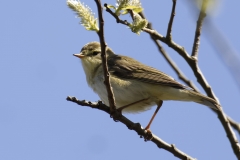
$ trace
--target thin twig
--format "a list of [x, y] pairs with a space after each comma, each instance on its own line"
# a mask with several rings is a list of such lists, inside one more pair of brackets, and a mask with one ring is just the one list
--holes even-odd
[[178, 0], [172, 0], [173, 2], [171, 14], [170, 19], [168, 25], [168, 27], [166, 37], [167, 39], [171, 40], [172, 38], [171, 31], [172, 33], [172, 26], [175, 14], [176, 1]]
[[122, 20], [113, 12], [112, 11], [110, 8], [109, 9], [107, 5], [105, 2], [104, 7], [105, 7], [107, 12], [109, 13], [115, 18], [117, 23], [120, 23], [128, 26], [131, 24], [125, 20]]
[[[240, 60], [238, 56], [240, 54], [239, 51], [236, 50], [228, 40], [228, 39], [224, 33], [225, 32], [221, 32], [219, 28], [219, 25], [215, 25], [213, 20], [214, 16], [209, 16], [203, 21], [205, 21], [204, 28], [205, 34], [205, 38], [206, 38], [210, 41], [211, 45], [216, 52], [216, 54], [220, 56], [221, 59], [226, 66], [229, 70], [238, 86], [238, 89], [240, 89]], [[190, 5], [191, 3], [191, 9], [196, 10], [198, 10], [198, 5], [196, 5], [195, 1], [189, 0], [188, 1]], [[209, 2], [211, 1], [206, 1]]]
[[110, 82], [110, 76], [108, 71], [108, 67], [106, 57], [106, 48], [107, 46], [105, 42], [104, 33], [104, 21], [102, 13], [102, 9], [101, 2], [100, 0], [95, 0], [95, 1], [97, 5], [98, 10], [99, 22], [100, 28], [98, 32], [97, 31], [100, 40], [101, 48], [101, 54], [102, 62], [104, 73], [105, 81], [104, 81], [105, 83], [108, 95], [109, 104], [111, 112], [112, 113], [116, 110], [115, 99]]
[[237, 131], [238, 131], [239, 136], [240, 134], [240, 124], [236, 122], [229, 117], [228, 118], [229, 122], [233, 128]]
[[202, 4], [199, 15], [197, 22], [195, 33], [195, 36], [193, 44], [192, 53], [192, 57], [198, 58], [196, 57], [198, 57], [198, 53], [200, 42], [200, 38], [203, 22], [203, 21], [206, 16], [206, 11], [207, 7], [206, 2], [207, 4], [206, 0], [202, 0]]
[[[144, 28], [143, 31], [150, 34], [153, 37], [163, 42], [180, 54], [185, 60], [189, 65], [198, 81], [205, 91], [209, 97], [213, 98], [214, 99], [218, 102], [218, 100], [210, 86], [203, 75], [198, 65], [197, 60], [195, 57], [190, 56], [184, 48], [176, 43], [172, 40], [167, 40], [167, 38], [158, 33], [156, 30], [152, 30], [148, 28]], [[219, 112], [214, 112], [218, 114], [218, 117], [220, 121], [224, 128], [233, 150], [237, 158], [240, 160], [240, 145], [231, 127], [228, 119], [222, 109], [220, 108]], [[110, 11], [105, 10], [108, 12]]]
[[[156, 135], [152, 134], [152, 139], [150, 140], [160, 148], [164, 149], [168, 151], [180, 159], [189, 160], [193, 160], [195, 159], [180, 150], [173, 145], [174, 144], [169, 144], [158, 137]], [[76, 97], [72, 97], [68, 96], [66, 101], [70, 101], [82, 106], [88, 106], [95, 109], [98, 109], [105, 112], [111, 115], [110, 108], [104, 104], [100, 102], [93, 102], [82, 100], [82, 101], [77, 99]], [[118, 121], [122, 122], [124, 124], [131, 130], [137, 131], [135, 132], [142, 137], [148, 136], [146, 135], [148, 134], [147, 131], [138, 123], [134, 123], [128, 119], [124, 116], [120, 116], [119, 118], [118, 116]]]

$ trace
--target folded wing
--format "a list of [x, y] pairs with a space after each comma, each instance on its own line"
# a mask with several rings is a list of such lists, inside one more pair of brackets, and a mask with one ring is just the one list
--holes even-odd
[[180, 89], [190, 89], [190, 88], [183, 85], [174, 80], [173, 78], [162, 72], [158, 70], [143, 64], [129, 57], [117, 55], [113, 55], [115, 56], [111, 56], [108, 58], [109, 70], [110, 74], [117, 77], [125, 79], [133, 79], [144, 82], [154, 84], [156, 84], [168, 86]]

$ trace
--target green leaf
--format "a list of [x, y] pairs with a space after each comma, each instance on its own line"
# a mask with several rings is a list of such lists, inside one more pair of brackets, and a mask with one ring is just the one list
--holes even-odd
[[123, 15], [128, 14], [128, 10], [124, 10], [121, 14]]
[[125, 10], [130, 9], [137, 13], [141, 12], [142, 10], [143, 12], [143, 8], [142, 7], [134, 6], [129, 6], [125, 7], [121, 10]]
[[107, 5], [108, 8], [114, 8], [112, 9], [116, 10], [116, 7], [112, 5]]

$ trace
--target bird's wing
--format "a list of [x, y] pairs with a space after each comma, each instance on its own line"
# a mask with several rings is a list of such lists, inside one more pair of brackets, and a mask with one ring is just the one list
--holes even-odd
[[176, 81], [171, 77], [164, 73], [158, 70], [151, 67], [145, 65], [127, 56], [114, 55], [108, 57], [108, 61], [109, 71], [111, 75], [121, 78], [126, 79], [133, 79], [147, 83], [163, 85], [181, 89], [184, 89], [189, 88], [181, 84]]

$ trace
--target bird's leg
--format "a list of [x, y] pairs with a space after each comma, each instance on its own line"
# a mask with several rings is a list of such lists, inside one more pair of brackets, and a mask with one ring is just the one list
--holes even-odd
[[129, 104], [121, 107], [116, 110], [119, 111], [121, 114], [122, 112], [122, 110], [128, 107], [136, 104], [144, 101], [150, 99], [148, 98], [144, 98], [146, 99], [142, 99], [140, 100]]
[[142, 99], [140, 100], [129, 104], [121, 107], [115, 110], [118, 112], [115, 112], [115, 115], [113, 115], [114, 113], [109, 116], [112, 117], [113, 117], [114, 121], [118, 122], [116, 121], [118, 121], [117, 118], [118, 120], [117, 116], [121, 116], [122, 114], [122, 110], [130, 106], [141, 102], [150, 99], [148, 98], [144, 99]]
[[150, 128], [150, 126], [154, 119], [156, 115], [161, 107], [163, 103], [163, 102], [164, 101], [160, 100], [155, 111], [148, 124], [145, 128], [145, 130], [151, 131], [149, 130]]
[[145, 129], [147, 132], [145, 136], [144, 135], [144, 140], [147, 141], [152, 139], [153, 137], [153, 136], [150, 130], [150, 126], [154, 119], [156, 115], [161, 107], [163, 103], [163, 102], [161, 99], [157, 105], [157, 107], [155, 111], [148, 124], [145, 128]]

